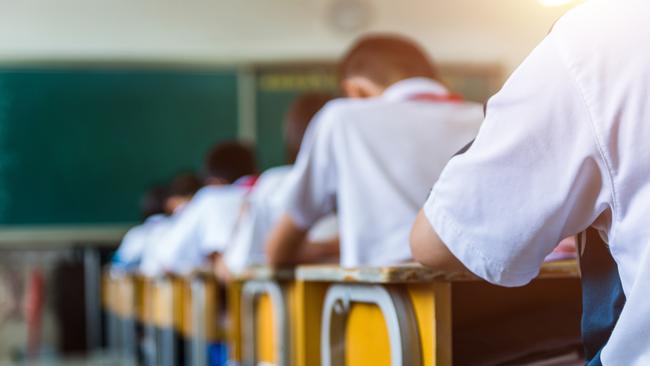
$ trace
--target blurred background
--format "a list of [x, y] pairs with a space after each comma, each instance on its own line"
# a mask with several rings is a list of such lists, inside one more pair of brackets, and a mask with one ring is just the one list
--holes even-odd
[[403, 0], [145, 0], [137, 1], [115, 0], [0, 0], [0, 365], [43, 362], [48, 364], [61, 359], [86, 364], [85, 355], [96, 354], [105, 342], [99, 292], [100, 269], [128, 227], [138, 220], [138, 199], [147, 188], [183, 170], [199, 168], [203, 154], [216, 141], [239, 138], [255, 143], [261, 170], [285, 161], [281, 126], [286, 107], [297, 94], [309, 90], [337, 92], [336, 60], [355, 37], [367, 32], [390, 31], [408, 35], [423, 44], [440, 66], [445, 82], [468, 99], [484, 103], [549, 30], [554, 22], [576, 2], [563, 0]]

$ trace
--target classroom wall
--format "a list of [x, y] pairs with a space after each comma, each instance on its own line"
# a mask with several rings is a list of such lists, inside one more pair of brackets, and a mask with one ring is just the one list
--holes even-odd
[[[220, 0], [106, 0], [102, 1], [72, 0], [0, 0], [0, 62], [70, 60], [148, 61], [225, 63], [238, 62], [256, 62], [301, 59], [331, 59], [338, 56], [354, 36], [364, 30], [392, 30], [409, 34], [421, 40], [440, 61], [483, 62], [502, 63], [508, 73], [525, 57], [567, 7], [544, 7], [535, 0]], [[345, 31], [333, 24], [367, 24], [358, 29]], [[352, 16], [335, 17], [336, 9], [352, 7]], [[354, 12], [355, 4], [368, 11]]]
[[[19, 167], [27, 174], [33, 171], [18, 152], [29, 152], [34, 140], [28, 133], [15, 137], [7, 132], [21, 126], [23, 131], [36, 131], [47, 137], [44, 131], [57, 130], [60, 120], [83, 126], [93, 113], [108, 119], [113, 115], [97, 111], [117, 103], [109, 109], [130, 117], [116, 119], [125, 124], [139, 116], [129, 103], [152, 107], [143, 126], [158, 125], [158, 105], [173, 107], [183, 116], [183, 103], [171, 103], [153, 96], [143, 104], [138, 95], [160, 95], [155, 88], [148, 94], [129, 86], [130, 77], [110, 87], [100, 83], [78, 89], [73, 82], [87, 73], [154, 72], [161, 77], [176, 72], [180, 78], [199, 72], [226, 69], [231, 77], [221, 86], [218, 81], [201, 78], [208, 86], [228, 91], [225, 98], [210, 89], [201, 94], [210, 105], [189, 108], [202, 118], [197, 126], [212, 122], [213, 134], [202, 134], [211, 142], [219, 136], [237, 136], [257, 141], [260, 164], [263, 168], [284, 163], [280, 125], [285, 107], [301, 89], [264, 91], [249, 74], [259, 76], [259, 69], [237, 68], [234, 64], [260, 64], [282, 62], [335, 60], [356, 36], [367, 31], [396, 31], [410, 35], [423, 43], [436, 59], [444, 63], [503, 65], [497, 79], [509, 74], [544, 36], [552, 24], [568, 7], [549, 8], [539, 5], [537, 0], [139, 0], [0, 0], [0, 129], [5, 128], [0, 140], [0, 198], [12, 197], [16, 207], [22, 207], [22, 211], [8, 208], [8, 198], [0, 208], [0, 224], [104, 222], [120, 222], [135, 219], [137, 197], [146, 186], [185, 161], [199, 164], [200, 158], [186, 156], [176, 164], [160, 165], [140, 175], [138, 180], [124, 178], [124, 195], [112, 197], [109, 203], [119, 205], [112, 211], [81, 196], [76, 200], [96, 209], [67, 205], [70, 216], [62, 218], [42, 209], [43, 219], [33, 215], [30, 202], [19, 197], [17, 187], [38, 201], [35, 188], [20, 183], [24, 180], [40, 184], [47, 179], [23, 179], [10, 166]], [[96, 144], [92, 138], [76, 139], [95, 149], [85, 159], [121, 163], [110, 139]], [[75, 111], [75, 100], [107, 91], [111, 98], [96, 98], [84, 119]], [[77, 167], [76, 149], [65, 145], [67, 150], [54, 153], [68, 167]], [[117, 124], [95, 122], [87, 130], [87, 135], [102, 140], [102, 126]], [[51, 95], [68, 96], [69, 108], [38, 96]], [[45, 186], [41, 197], [58, 197], [65, 202], [67, 195]], [[217, 111], [230, 110], [226, 128], [218, 124]], [[100, 174], [110, 174], [114, 170], [103, 166], [93, 180], [107, 182]], [[62, 82], [47, 90], [49, 77], [55, 77]], [[469, 66], [456, 73], [462, 79], [469, 70], [483, 69]], [[214, 97], [229, 104], [226, 110], [210, 100]], [[186, 93], [178, 85], [164, 90], [181, 94]], [[130, 157], [133, 166], [154, 166]], [[500, 79], [488, 86], [490, 94], [500, 86]], [[50, 161], [48, 167], [54, 174], [63, 171]], [[47, 103], [57, 115], [44, 108], [35, 108], [40, 102]], [[26, 105], [28, 114], [8, 113]], [[54, 214], [60, 205], [50, 198], [49, 204]], [[76, 186], [62, 182], [61, 187], [73, 192]], [[57, 131], [70, 137], [68, 130], [81, 131], [78, 127]], [[175, 128], [173, 115], [167, 112], [168, 122]], [[197, 96], [190, 98], [192, 102], [204, 100]], [[62, 64], [63, 75], [54, 66]], [[194, 67], [176, 67], [187, 63]], [[198, 154], [184, 148], [186, 154]], [[33, 98], [21, 100], [18, 95]], [[120, 177], [131, 178], [129, 172]]]

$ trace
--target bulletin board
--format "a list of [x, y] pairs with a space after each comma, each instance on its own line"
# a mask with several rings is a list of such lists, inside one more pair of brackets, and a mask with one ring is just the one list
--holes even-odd
[[335, 65], [326, 63], [314, 64], [288, 64], [259, 66], [255, 68], [256, 89], [255, 93], [256, 109], [257, 152], [259, 165], [263, 169], [286, 164], [286, 152], [283, 134], [284, 117], [289, 106], [298, 95], [305, 92], [324, 92], [334, 95], [338, 94], [338, 82]]
[[[256, 88], [255, 95], [257, 150], [259, 164], [262, 169], [285, 164], [286, 160], [283, 135], [283, 126], [285, 113], [293, 100], [301, 93], [311, 91], [327, 92], [335, 95], [339, 94], [339, 84], [336, 63], [323, 63], [282, 64], [258, 66], [255, 69]], [[497, 64], [475, 64], [448, 63], [440, 65], [440, 70], [443, 80], [454, 92], [462, 94], [467, 100], [483, 103], [500, 88], [503, 78], [502, 68]]]

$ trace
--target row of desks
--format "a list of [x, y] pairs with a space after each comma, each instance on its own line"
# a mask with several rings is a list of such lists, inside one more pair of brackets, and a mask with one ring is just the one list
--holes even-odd
[[[188, 279], [168, 278], [151, 281], [121, 276], [105, 277], [105, 306], [120, 319], [134, 319], [144, 324], [144, 338], [155, 344], [144, 359], [149, 364], [176, 365], [212, 365], [226, 362], [226, 357], [216, 358], [210, 347], [227, 344], [229, 352], [227, 358], [232, 364], [316, 366], [321, 365], [484, 365], [505, 363], [524, 356], [562, 349], [572, 350], [580, 347], [580, 284], [576, 262], [568, 261], [545, 265], [537, 279], [526, 287], [509, 289], [493, 286], [468, 276], [447, 277], [415, 264], [383, 268], [343, 269], [336, 266], [302, 266], [292, 270], [254, 269], [227, 286], [227, 302], [223, 302], [216, 281], [208, 275], [198, 274]], [[121, 284], [131, 295], [118, 292], [120, 281], [140, 286], [140, 290]], [[124, 335], [122, 349], [129, 349], [128, 342], [138, 343]], [[227, 308], [227, 323], [219, 321]]]

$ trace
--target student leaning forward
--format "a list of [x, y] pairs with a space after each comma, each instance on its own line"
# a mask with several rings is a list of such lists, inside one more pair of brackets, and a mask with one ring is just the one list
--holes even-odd
[[426, 54], [412, 41], [395, 35], [377, 34], [361, 38], [344, 57], [340, 66], [341, 86], [347, 98], [331, 101], [319, 112], [308, 128], [295, 165], [288, 179], [290, 191], [286, 212], [270, 236], [267, 247], [268, 258], [273, 265], [295, 264], [309, 229], [321, 218], [336, 211], [339, 221], [341, 264], [346, 267], [363, 266], [382, 266], [411, 260], [408, 239], [410, 227], [438, 175], [453, 154], [474, 138], [483, 118], [483, 106], [465, 101], [450, 92], [440, 80], [438, 72]]
[[[502, 90], [488, 104], [486, 119], [473, 146], [465, 153], [453, 158], [443, 171], [413, 229], [411, 243], [415, 258], [430, 266], [449, 271], [467, 270], [493, 283], [506, 286], [524, 285], [535, 277], [545, 256], [559, 240], [593, 227], [609, 245], [609, 251], [615, 262], [608, 273], [602, 268], [592, 268], [589, 261], [582, 261], [586, 312], [583, 317], [583, 330], [589, 365], [650, 365], [650, 227], [647, 214], [650, 201], [650, 88], [650, 4], [646, 1], [590, 1], [568, 13], [511, 77]], [[593, 336], [607, 327], [610, 322], [614, 330], [604, 338]], [[621, 285], [623, 300], [618, 297]], [[607, 280], [613, 276], [620, 281]]]

